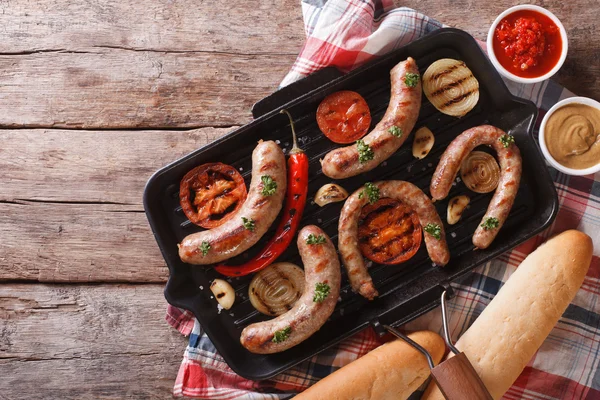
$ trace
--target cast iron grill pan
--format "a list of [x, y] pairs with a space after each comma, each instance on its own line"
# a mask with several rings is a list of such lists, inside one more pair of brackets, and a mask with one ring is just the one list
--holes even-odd
[[[298, 81], [292, 88], [278, 92], [255, 105], [254, 114], [266, 113], [248, 124], [160, 170], [149, 180], [144, 195], [144, 204], [150, 224], [170, 271], [165, 295], [170, 304], [193, 311], [221, 355], [236, 373], [250, 379], [265, 379], [283, 371], [329, 347], [371, 324], [401, 325], [437, 306], [441, 293], [450, 282], [537, 234], [551, 223], [556, 214], [558, 202], [553, 183], [531, 133], [537, 110], [534, 104], [512, 96], [472, 37], [457, 29], [441, 29], [346, 75], [333, 78], [331, 70], [325, 71], [328, 81], [315, 87], [315, 77], [312, 82]], [[470, 127], [490, 123], [514, 135], [523, 157], [524, 171], [518, 194], [509, 218], [492, 245], [487, 250], [473, 250], [472, 235], [484, 214], [492, 194], [471, 193], [458, 178], [448, 197], [434, 204], [444, 222], [449, 198], [466, 193], [472, 200], [458, 225], [444, 225], [452, 259], [444, 269], [433, 265], [423, 245], [417, 254], [407, 262], [396, 266], [373, 265], [370, 272], [381, 296], [371, 303], [352, 292], [343, 269], [342, 290], [338, 305], [326, 325], [309, 339], [286, 352], [270, 355], [254, 355], [239, 344], [241, 330], [250, 323], [268, 319], [253, 308], [248, 300], [247, 289], [252, 276], [227, 279], [236, 290], [236, 301], [231, 310], [219, 310], [209, 288], [211, 280], [223, 277], [210, 268], [185, 264], [178, 258], [177, 245], [186, 235], [202, 230], [187, 220], [180, 207], [178, 193], [180, 180], [187, 171], [202, 163], [218, 161], [233, 165], [242, 173], [248, 185], [251, 177], [251, 153], [259, 139], [277, 141], [287, 154], [291, 146], [291, 133], [287, 117], [277, 112], [284, 106], [294, 116], [300, 144], [310, 159], [308, 201], [301, 225], [315, 224], [323, 228], [337, 244], [337, 223], [343, 202], [320, 207], [311, 202], [318, 188], [332, 180], [322, 174], [319, 161], [328, 151], [338, 146], [327, 139], [318, 129], [315, 115], [318, 104], [326, 95], [341, 90], [355, 90], [365, 98], [372, 112], [372, 127], [381, 119], [388, 105], [390, 88], [389, 69], [409, 56], [415, 58], [422, 74], [431, 63], [441, 58], [453, 58], [465, 61], [480, 83], [480, 100], [474, 110], [460, 119], [441, 114], [424, 98], [416, 128], [426, 125], [434, 133], [436, 142], [428, 156], [422, 160], [413, 159], [411, 148], [413, 133], [399, 151], [378, 167], [367, 173], [337, 182], [351, 193], [366, 182], [391, 179], [411, 181], [428, 194], [431, 176], [445, 148], [459, 134]], [[260, 250], [276, 229], [277, 220], [260, 242], [247, 252], [231, 260], [231, 264], [240, 263]], [[295, 241], [278, 260], [301, 264]]]

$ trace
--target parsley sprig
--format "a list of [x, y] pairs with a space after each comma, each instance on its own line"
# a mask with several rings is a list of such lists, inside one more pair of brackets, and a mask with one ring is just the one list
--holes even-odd
[[323, 283], [320, 282], [316, 283], [315, 290], [313, 298], [313, 302], [320, 303], [324, 301], [327, 297], [331, 291], [331, 287], [326, 283]]
[[367, 182], [366, 184], [365, 182], [365, 189], [359, 193], [359, 199], [361, 199], [365, 197], [366, 196], [370, 204], [372, 204], [378, 201], [380, 197], [380, 193], [379, 188], [372, 183], [371, 182]]
[[499, 138], [499, 140], [502, 144], [504, 148], [507, 148], [515, 142], [514, 136], [507, 134], [505, 134]]
[[241, 220], [242, 218], [244, 228], [250, 231], [254, 231], [255, 227], [255, 221], [251, 219], [249, 219], [245, 217], [241, 217]]
[[435, 238], [439, 240], [441, 239], [441, 233], [442, 235], [441, 227], [437, 224], [428, 223], [423, 229], [424, 231], [428, 233]]
[[415, 87], [418, 83], [420, 78], [419, 74], [411, 73], [406, 73], [404, 81], [406, 86], [409, 87]]
[[404, 134], [403, 133], [402, 129], [397, 126], [394, 125], [388, 129], [388, 132], [394, 136], [399, 138], [400, 137]]
[[362, 140], [357, 140], [356, 145], [357, 143], [357, 149], [359, 156], [359, 162], [362, 164], [374, 159], [375, 154], [373, 150]]
[[311, 245], [316, 244], [322, 244], [326, 242], [326, 240], [324, 236], [323, 235], [319, 235], [309, 234], [306, 240], [306, 243]]
[[203, 256], [206, 256], [208, 253], [211, 247], [210, 243], [205, 241], [203, 241], [198, 247], [200, 251], [201, 251]]
[[272, 340], [272, 342], [276, 343], [280, 343], [288, 339], [288, 338], [291, 333], [291, 327], [289, 326], [281, 330], [276, 331]]
[[267, 175], [263, 175], [265, 176], [261, 176], [261, 181], [263, 185], [262, 194], [262, 195], [266, 196], [270, 196], [274, 194], [277, 188], [277, 182], [274, 181], [271, 176]]
[[493, 217], [487, 217], [480, 226], [484, 228], [485, 230], [489, 230], [494, 229], [499, 227], [499, 221], [497, 218]]

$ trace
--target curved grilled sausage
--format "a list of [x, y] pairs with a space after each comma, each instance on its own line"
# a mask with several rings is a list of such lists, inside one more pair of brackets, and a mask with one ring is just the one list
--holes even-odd
[[[277, 216], [281, 209], [286, 190], [286, 172], [285, 157], [280, 147], [273, 141], [260, 141], [252, 153], [252, 177], [247, 198], [243, 205], [238, 210], [234, 216], [222, 225], [213, 229], [188, 235], [178, 246], [180, 259], [187, 263], [201, 265], [216, 263], [240, 254], [255, 244], [266, 232]], [[265, 185], [261, 177], [270, 176], [277, 185], [275, 192], [267, 196], [262, 193]], [[244, 227], [242, 217], [255, 221], [255, 228], [251, 231]]]
[[[374, 159], [361, 163], [359, 159], [359, 155], [356, 144], [330, 151], [324, 158], [322, 162], [322, 170], [325, 175], [334, 179], [344, 179], [371, 170], [395, 153], [408, 137], [416, 122], [419, 114], [422, 93], [420, 75], [417, 84], [413, 87], [407, 86], [405, 82], [406, 73], [419, 74], [418, 68], [415, 60], [409, 57], [406, 61], [400, 62], [390, 71], [391, 85], [391, 95], [388, 107], [382, 119], [372, 131], [362, 139], [374, 153]], [[399, 137], [393, 135], [389, 130], [394, 126], [399, 127], [401, 133]]]
[[[311, 225], [303, 228], [299, 233], [297, 243], [304, 267], [305, 275], [305, 288], [303, 293], [291, 310], [271, 320], [252, 324], [246, 327], [241, 334], [240, 342], [245, 348], [254, 353], [261, 354], [269, 354], [284, 351], [300, 343], [319, 330], [332, 313], [336, 305], [340, 291], [341, 277], [340, 264], [334, 247], [329, 237], [317, 226]], [[321, 302], [314, 301], [316, 283], [324, 283], [330, 286], [330, 291], [326, 298]], [[322, 235], [326, 242], [319, 244], [308, 244], [307, 240], [310, 234], [317, 236]], [[273, 341], [276, 332], [287, 330], [289, 334], [286, 339], [277, 343]]]
[[480, 145], [489, 145], [496, 151], [500, 166], [500, 176], [499, 183], [481, 223], [488, 218], [496, 218], [499, 223], [497, 228], [485, 229], [480, 224], [473, 237], [473, 243], [477, 248], [484, 249], [490, 245], [506, 220], [514, 202], [519, 187], [522, 170], [522, 162], [520, 152], [517, 146], [513, 142], [506, 148], [500, 139], [507, 134], [500, 129], [490, 125], [483, 125], [468, 129], [454, 139], [443, 154], [433, 175], [430, 187], [430, 193], [435, 200], [441, 200], [447, 196], [457, 173], [463, 161], [474, 148]]
[[[368, 196], [359, 196], [365, 187], [362, 187], [349, 196], [342, 209], [338, 227], [338, 245], [342, 262], [347, 270], [349, 280], [354, 291], [370, 300], [379, 295], [368, 272], [364, 259], [359, 249], [358, 238], [358, 225], [361, 211], [368, 201]], [[416, 186], [408, 181], [381, 181], [373, 184], [379, 189], [380, 198], [391, 198], [402, 202], [415, 211], [423, 228], [429, 223], [440, 226], [441, 234], [440, 240], [424, 231], [424, 237], [428, 253], [432, 261], [438, 265], [442, 266], [448, 263], [450, 255], [445, 238], [445, 233], [443, 224], [431, 200]]]

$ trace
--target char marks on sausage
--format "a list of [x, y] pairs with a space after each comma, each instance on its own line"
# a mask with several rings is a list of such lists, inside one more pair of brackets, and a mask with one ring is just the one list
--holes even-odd
[[[326, 155], [322, 162], [323, 173], [327, 176], [336, 179], [348, 178], [373, 169], [392, 155], [404, 142], [412, 130], [418, 118], [421, 102], [422, 91], [420, 79], [414, 87], [406, 86], [405, 79], [406, 73], [419, 74], [415, 60], [409, 57], [406, 61], [402, 61], [393, 68], [390, 73], [391, 85], [391, 93], [389, 105], [382, 119], [372, 131], [362, 139], [375, 153], [374, 159], [360, 163], [356, 144], [333, 150]], [[387, 130], [393, 126], [397, 126], [402, 132], [399, 138], [393, 135]]]
[[[338, 228], [338, 245], [342, 261], [347, 271], [349, 280], [354, 291], [371, 300], [378, 295], [359, 248], [358, 235], [358, 224], [361, 211], [368, 201], [368, 196], [361, 196], [361, 192], [366, 189], [362, 186], [346, 200], [341, 212]], [[415, 211], [423, 228], [429, 223], [440, 226], [442, 236], [438, 240], [429, 233], [424, 232], [426, 247], [432, 261], [438, 265], [442, 266], [448, 263], [450, 255], [445, 238], [443, 224], [431, 200], [416, 186], [411, 183], [403, 181], [381, 181], [373, 184], [379, 189], [380, 198], [390, 198], [402, 202]]]
[[480, 145], [489, 145], [496, 151], [500, 166], [500, 176], [499, 183], [482, 220], [482, 224], [489, 218], [497, 218], [498, 224], [497, 228], [486, 229], [480, 224], [474, 234], [473, 243], [477, 248], [485, 249], [492, 243], [509, 214], [517, 194], [522, 172], [522, 162], [519, 150], [515, 143], [510, 143], [506, 148], [500, 139], [507, 134], [499, 128], [489, 125], [483, 125], [466, 130], [452, 141], [443, 154], [433, 175], [430, 187], [431, 196], [436, 200], [444, 199], [448, 194], [458, 171], [463, 161], [474, 148]]
[[[295, 346], [305, 340], [319, 330], [333, 312], [340, 294], [341, 276], [340, 265], [335, 248], [330, 239], [319, 227], [311, 225], [303, 228], [299, 233], [297, 243], [299, 252], [304, 266], [305, 276], [305, 282], [303, 294], [289, 311], [271, 320], [252, 324], [246, 327], [242, 332], [240, 339], [241, 344], [251, 352], [259, 354], [268, 354], [280, 352]], [[330, 292], [321, 303], [314, 301], [316, 287], [317, 283], [327, 284], [330, 288]], [[325, 237], [326, 242], [318, 244], [308, 244], [307, 240], [310, 234]], [[284, 340], [277, 342], [273, 340], [275, 332], [288, 330], [289, 334]]]
[[[252, 155], [252, 178], [246, 201], [227, 222], [218, 227], [189, 235], [179, 244], [179, 255], [182, 261], [192, 264], [205, 265], [220, 262], [240, 254], [255, 244], [266, 232], [277, 216], [281, 209], [286, 190], [286, 166], [285, 157], [280, 147], [274, 141], [262, 141], [255, 148]], [[263, 195], [262, 191], [264, 186], [260, 178], [266, 175], [270, 176], [277, 185], [276, 192], [269, 196]], [[255, 224], [254, 229], [250, 230], [244, 227], [242, 217], [252, 220]], [[209, 247], [205, 255], [202, 250], [203, 243], [207, 243]]]

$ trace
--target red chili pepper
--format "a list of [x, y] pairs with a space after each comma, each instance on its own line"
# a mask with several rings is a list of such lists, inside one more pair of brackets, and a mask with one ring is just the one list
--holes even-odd
[[267, 267], [285, 251], [295, 236], [301, 219], [306, 202], [308, 187], [308, 169], [309, 161], [307, 155], [298, 146], [294, 126], [291, 115], [285, 110], [280, 111], [288, 115], [293, 136], [293, 148], [289, 151], [286, 201], [283, 216], [274, 236], [266, 245], [262, 251], [244, 264], [237, 266], [218, 265], [215, 269], [223, 275], [232, 277], [243, 276], [259, 271]]

